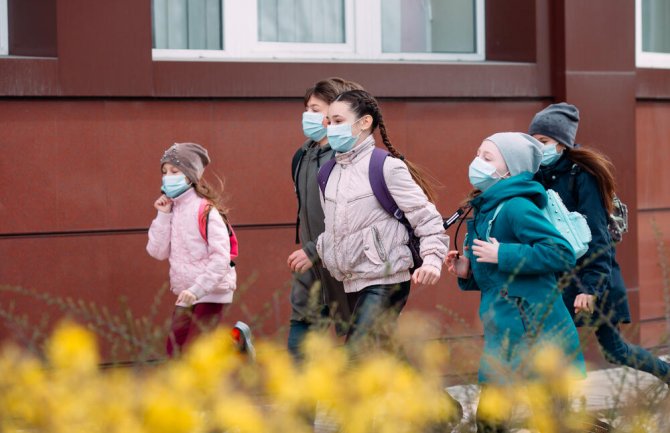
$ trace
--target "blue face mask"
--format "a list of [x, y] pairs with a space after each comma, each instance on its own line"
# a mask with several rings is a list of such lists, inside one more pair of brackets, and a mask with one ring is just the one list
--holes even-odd
[[358, 119], [354, 123], [350, 124], [343, 123], [336, 125], [329, 125], [327, 128], [328, 141], [331, 148], [337, 152], [342, 153], [346, 152], [352, 149], [355, 143], [359, 137], [362, 131], [357, 136], [353, 136], [352, 131], [353, 125], [362, 119]]
[[176, 198], [190, 188], [190, 184], [187, 182], [186, 177], [182, 174], [175, 175], [167, 175], [163, 176], [162, 181], [162, 185], [161, 189], [167, 197], [172, 198]]
[[546, 166], [552, 165], [554, 163], [559, 160], [562, 154], [557, 151], [557, 144], [550, 144], [543, 147], [543, 154], [542, 158], [541, 165]]
[[495, 167], [491, 164], [476, 156], [469, 167], [469, 179], [473, 187], [483, 192], [484, 191], [489, 188], [504, 177], [498, 174]]
[[326, 127], [323, 126], [324, 115], [321, 113], [309, 112], [307, 111], [303, 113], [302, 121], [303, 131], [305, 136], [317, 142], [321, 140], [325, 137], [327, 132]]

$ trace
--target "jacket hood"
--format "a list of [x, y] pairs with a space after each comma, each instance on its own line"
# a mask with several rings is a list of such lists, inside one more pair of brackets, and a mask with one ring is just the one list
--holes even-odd
[[547, 196], [544, 188], [540, 183], [533, 180], [533, 174], [529, 172], [524, 173], [501, 180], [471, 201], [472, 206], [479, 211], [488, 212], [498, 206], [499, 203], [516, 197], [525, 197], [529, 199], [541, 209], [545, 207], [547, 203]]

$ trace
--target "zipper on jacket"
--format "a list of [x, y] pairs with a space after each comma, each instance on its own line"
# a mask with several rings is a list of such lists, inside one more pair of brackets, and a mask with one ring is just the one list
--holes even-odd
[[372, 226], [372, 230], [375, 247], [380, 258], [383, 262], [387, 262], [387, 255], [379, 232], [376, 226]]

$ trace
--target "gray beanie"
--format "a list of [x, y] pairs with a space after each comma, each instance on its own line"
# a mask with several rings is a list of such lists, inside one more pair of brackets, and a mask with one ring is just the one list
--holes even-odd
[[528, 134], [532, 135], [537, 134], [541, 134], [552, 138], [571, 149], [575, 146], [575, 141], [579, 120], [579, 110], [573, 105], [564, 102], [550, 105], [535, 115], [529, 127]]
[[485, 140], [493, 142], [502, 154], [511, 176], [514, 176], [524, 172], [536, 173], [539, 168], [542, 158], [542, 154], [543, 144], [534, 138], [524, 133], [514, 132], [495, 133]]
[[198, 183], [204, 172], [204, 168], [209, 164], [210, 160], [207, 150], [199, 144], [191, 143], [175, 143], [165, 151], [161, 159], [161, 166], [166, 163], [170, 163], [182, 171], [187, 178], [193, 183]]

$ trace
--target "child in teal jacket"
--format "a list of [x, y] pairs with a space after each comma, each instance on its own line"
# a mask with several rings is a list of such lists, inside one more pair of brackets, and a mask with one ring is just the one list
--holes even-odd
[[504, 385], [527, 374], [533, 351], [547, 343], [559, 347], [580, 374], [584, 374], [584, 362], [576, 329], [562, 299], [555, 274], [572, 269], [575, 264], [575, 255], [570, 245], [542, 213], [547, 201], [547, 195], [542, 185], [533, 180], [533, 174], [539, 167], [542, 155], [542, 144], [530, 136], [520, 133], [497, 133], [484, 140], [470, 166], [469, 175], [475, 190], [470, 201], [474, 214], [467, 222], [468, 233], [464, 245], [464, 256], [452, 250], [447, 257], [448, 270], [459, 277], [459, 286], [464, 290], [477, 290], [481, 291], [480, 316], [484, 329], [484, 352], [480, 362], [479, 377], [480, 383]]

